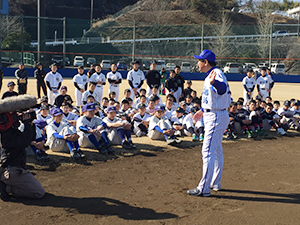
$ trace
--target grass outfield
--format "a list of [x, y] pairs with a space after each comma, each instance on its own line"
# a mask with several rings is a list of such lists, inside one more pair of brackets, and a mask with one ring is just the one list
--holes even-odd
[[[274, 87], [271, 93], [273, 100], [277, 100], [282, 103], [286, 100], [291, 98], [300, 99], [299, 92], [300, 84], [296, 83], [275, 83]], [[230, 87], [232, 94], [232, 98], [235, 100], [243, 96], [243, 90], [241, 82], [229, 82]], [[68, 78], [64, 78], [63, 84], [61, 85], [66, 85], [68, 88], [68, 94], [71, 95], [74, 101], [76, 100], [74, 96], [75, 88], [72, 82], [72, 79]], [[30, 78], [28, 84], [28, 88], [27, 93], [37, 96], [36, 85], [36, 81], [34, 78]], [[197, 91], [199, 97], [201, 96], [203, 85], [203, 81], [193, 81], [192, 88]], [[2, 97], [2, 95], [7, 89], [6, 85], [8, 81], [12, 80], [16, 83], [16, 79], [13, 77], [4, 77], [2, 89], [0, 93]], [[123, 91], [130, 86], [127, 81], [124, 79], [120, 86], [120, 91], [119, 100], [123, 98]], [[108, 96], [108, 84], [104, 86], [104, 92], [103, 96]], [[255, 89], [253, 97], [257, 95], [257, 90]], [[146, 89], [147, 85], [145, 83], [142, 87]], [[166, 97], [162, 96], [162, 100], [164, 101]], [[14, 90], [17, 92], [17, 85]]]

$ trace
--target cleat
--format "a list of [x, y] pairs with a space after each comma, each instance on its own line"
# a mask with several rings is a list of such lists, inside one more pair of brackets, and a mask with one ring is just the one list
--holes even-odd
[[43, 161], [44, 157], [42, 151], [38, 151], [36, 154], [36, 160], [39, 161]]
[[81, 156], [79, 152], [75, 149], [73, 149], [73, 150], [70, 154], [72, 158], [77, 159], [81, 158]]
[[199, 139], [200, 142], [203, 142], [204, 138], [204, 135], [202, 134], [200, 134]]
[[170, 145], [174, 143], [175, 141], [176, 140], [169, 137], [168, 138], [167, 140], [166, 138], [167, 145]]
[[236, 140], [237, 136], [233, 131], [231, 134], [234, 140], [235, 138]]
[[260, 131], [260, 135], [263, 136], [268, 136], [268, 134], [264, 131], [266, 130], [262, 129]]
[[81, 158], [85, 158], [85, 154], [83, 153], [81, 149], [79, 149], [77, 150]]
[[195, 133], [194, 135], [193, 133], [192, 138], [193, 143], [194, 141], [198, 141], [199, 139], [199, 138]]
[[189, 190], [186, 192], [190, 195], [197, 196], [207, 197], [211, 195], [210, 193], [203, 193], [199, 190], [196, 188], [194, 189]]
[[136, 144], [135, 146], [131, 140], [128, 142], [131, 147], [132, 148], [136, 148]]
[[176, 143], [177, 144], [179, 144], [183, 141], [175, 137], [174, 139]]
[[285, 135], [287, 133], [281, 128], [277, 128], [277, 133], [280, 135]]
[[126, 141], [125, 140], [122, 144], [122, 148], [129, 150], [133, 149], [132, 148], [130, 144]]
[[98, 150], [100, 154], [105, 155], [107, 152], [108, 151], [104, 148], [105, 147], [100, 145], [97, 149]]
[[233, 138], [232, 134], [228, 132], [226, 135], [226, 139], [231, 140], [229, 139], [233, 139]]
[[181, 137], [181, 132], [182, 131], [178, 130], [176, 131], [175, 131], [174, 135], [177, 137]]
[[114, 154], [114, 150], [112, 149], [110, 145], [109, 144], [106, 148], [106, 150], [107, 150], [109, 154]]

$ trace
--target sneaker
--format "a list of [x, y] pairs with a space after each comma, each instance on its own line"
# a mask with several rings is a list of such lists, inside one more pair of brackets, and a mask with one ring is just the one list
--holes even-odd
[[228, 131], [226, 135], [226, 139], [229, 139], [227, 140], [233, 139], [233, 137], [231, 133], [229, 132]]
[[114, 151], [109, 144], [106, 148], [106, 150], [107, 150], [109, 154], [113, 154], [114, 152]]
[[78, 151], [75, 149], [73, 149], [73, 150], [70, 154], [72, 158], [77, 159], [81, 158], [81, 156], [79, 152], [80, 151]]
[[192, 138], [193, 143], [194, 141], [198, 141], [199, 139], [199, 138], [195, 133], [194, 135], [193, 133]]
[[175, 141], [176, 140], [169, 137], [166, 139], [167, 145], [170, 145], [174, 143]]
[[236, 140], [237, 136], [233, 131], [231, 134], [234, 140], [235, 138]]
[[177, 144], [179, 144], [183, 141], [175, 137], [174, 139]]
[[77, 150], [81, 158], [85, 158], [85, 154], [83, 153], [81, 149], [79, 149]]
[[268, 134], [264, 131], [266, 130], [262, 129], [260, 131], [260, 135], [263, 136], [268, 136]]
[[131, 150], [132, 148], [130, 144], [126, 141], [125, 140], [122, 144], [122, 146], [124, 149]]
[[4, 182], [0, 181], [0, 197], [2, 201], [8, 201], [10, 200], [10, 196], [6, 191], [6, 184]]
[[36, 160], [39, 161], [43, 161], [44, 157], [43, 158], [43, 153], [40, 151], [39, 150], [36, 154]]
[[255, 133], [252, 131], [248, 131], [249, 133], [248, 134], [248, 138], [253, 138], [257, 137], [256, 133]]
[[281, 128], [277, 128], [277, 133], [280, 135], [285, 135], [287, 133]]
[[146, 132], [142, 132], [142, 135], [140, 136], [147, 136], [147, 133]]
[[42, 153], [43, 157], [43, 161], [48, 161], [50, 158], [48, 154], [43, 150]]
[[204, 135], [202, 134], [200, 134], [199, 139], [200, 142], [203, 142], [204, 138]]
[[99, 151], [99, 153], [103, 155], [107, 153], [107, 151], [104, 146], [100, 145], [97, 150]]
[[135, 146], [131, 140], [128, 142], [130, 144], [131, 148], [136, 148], [136, 144]]
[[141, 137], [143, 132], [140, 130], [139, 129], [136, 133], [137, 138], [138, 137]]
[[249, 131], [244, 131], [243, 137], [245, 138], [249, 138], [252, 136], [250, 134], [250, 137], [249, 136]]
[[203, 193], [199, 190], [196, 188], [194, 189], [189, 190], [186, 192], [190, 195], [197, 196], [207, 197], [211, 195], [210, 193]]
[[176, 131], [175, 131], [174, 135], [177, 137], [181, 137], [181, 132], [182, 131], [178, 130]]

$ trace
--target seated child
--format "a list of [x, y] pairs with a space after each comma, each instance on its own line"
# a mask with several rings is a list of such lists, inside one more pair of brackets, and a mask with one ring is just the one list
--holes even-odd
[[70, 108], [72, 108], [72, 105], [68, 104], [70, 103], [63, 102], [61, 106], [61, 108], [63, 112], [63, 119], [69, 122], [72, 126], [76, 127], [76, 122], [79, 117], [78, 115], [72, 112], [70, 112]]
[[280, 117], [273, 111], [273, 107], [272, 103], [268, 103], [266, 106], [265, 111], [262, 115], [262, 119], [265, 120], [266, 120], [270, 127], [272, 127], [276, 130], [278, 134], [283, 135], [287, 134], [286, 133], [280, 126], [281, 126], [280, 119]]
[[45, 143], [45, 138], [38, 127], [37, 125], [36, 127], [36, 138], [35, 140], [31, 142], [30, 146], [34, 153], [37, 160], [38, 161], [47, 161], [49, 160], [49, 156], [48, 155], [45, 151], [44, 145]]
[[148, 132], [148, 137], [153, 140], [166, 140], [167, 144], [169, 145], [174, 144], [181, 143], [181, 140], [177, 139], [174, 134], [176, 132], [172, 128], [171, 122], [164, 116], [165, 108], [164, 106], [156, 106], [155, 109], [155, 114], [150, 118]]
[[150, 115], [151, 116], [153, 116], [155, 113], [155, 102], [152, 98], [151, 100], [150, 98], [148, 106], [146, 109], [146, 113]]
[[69, 150], [71, 155], [74, 159], [77, 159], [85, 157], [83, 153], [80, 149], [78, 142], [79, 134], [78, 136], [75, 129], [73, 126], [69, 126], [69, 124], [63, 121], [63, 113], [61, 109], [54, 107], [51, 110], [51, 114], [53, 118], [53, 121], [49, 124], [46, 126], [47, 140], [46, 144], [50, 149], [55, 152], [59, 152]]
[[193, 116], [194, 116], [196, 112], [200, 110], [198, 107], [192, 107], [190, 113], [184, 117], [183, 123], [183, 127], [186, 135], [188, 136], [192, 136], [192, 141], [199, 141], [199, 135], [201, 134], [203, 135], [204, 128], [202, 125], [203, 129], [199, 131], [199, 129], [196, 130], [195, 125], [196, 125], [194, 119], [193, 121]]
[[179, 107], [178, 107], [175, 112], [175, 115], [172, 116], [170, 120], [173, 128], [175, 131], [174, 135], [178, 137], [184, 136], [184, 128], [183, 126], [184, 116], [185, 118], [184, 114], [185, 110]]
[[[121, 118], [116, 117], [116, 108], [113, 106], [109, 106], [107, 109], [107, 117], [104, 118], [103, 121], [107, 126], [108, 137], [111, 143], [114, 144], [122, 144], [123, 149], [132, 149], [137, 147], [132, 143], [131, 134], [131, 124], [127, 122], [129, 121], [124, 122]], [[127, 137], [127, 142], [126, 140]]]
[[98, 151], [102, 154], [110, 153], [114, 153], [114, 149], [111, 149], [106, 129], [106, 125], [102, 120], [102, 119], [96, 116], [95, 117], [96, 110], [96, 106], [92, 103], [87, 103], [87, 104], [83, 106], [83, 113], [84, 115], [80, 117], [77, 121], [76, 129], [80, 137], [79, 140], [79, 145], [82, 147], [89, 147], [91, 148], [96, 147]]
[[146, 113], [146, 105], [142, 103], [141, 103], [137, 106], [138, 108], [138, 113], [134, 115], [132, 121], [134, 126], [134, 130], [133, 130], [137, 137], [147, 136], [148, 131], [149, 123], [151, 117], [150, 115]]

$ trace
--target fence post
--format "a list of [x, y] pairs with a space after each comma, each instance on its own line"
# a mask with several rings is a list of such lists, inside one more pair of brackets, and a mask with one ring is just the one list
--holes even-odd
[[270, 38], [269, 53], [269, 66], [271, 69], [271, 65], [272, 51], [272, 29], [273, 25], [271, 22], [270, 31]]
[[202, 23], [202, 28], [201, 41], [201, 53], [203, 51], [204, 45], [204, 23]]
[[66, 44], [66, 17], [63, 17], [63, 68], [65, 68], [65, 60]]
[[132, 61], [136, 60], [135, 59], [135, 37], [136, 33], [135, 35], [136, 30], [135, 32], [136, 27], [136, 23], [134, 19], [133, 33], [133, 41], [132, 56]]
[[24, 33], [23, 35], [24, 31], [24, 17], [22, 14], [21, 19], [21, 63], [25, 63], [23, 62], [24, 58], [23, 56], [24, 48]]

